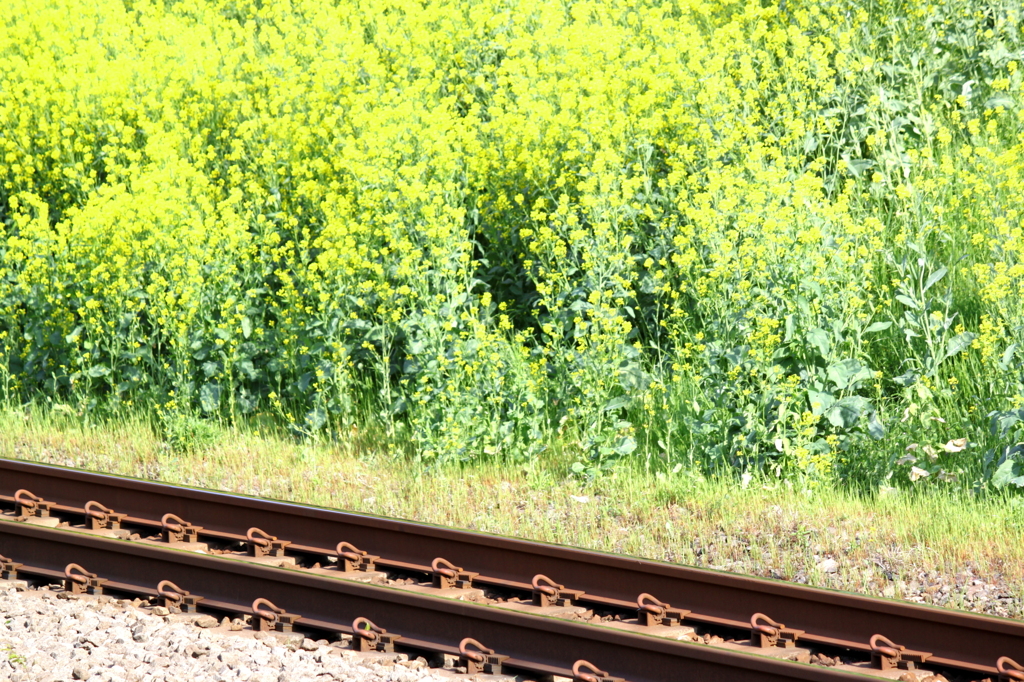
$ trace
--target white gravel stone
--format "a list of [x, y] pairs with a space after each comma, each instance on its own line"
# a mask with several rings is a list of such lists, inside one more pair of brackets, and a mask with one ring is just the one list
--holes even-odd
[[833, 559], [829, 558], [822, 561], [816, 565], [817, 569], [825, 573], [836, 573], [839, 568], [838, 562]]
[[0, 587], [0, 679], [12, 682], [58, 682], [77, 679], [87, 682], [236, 682], [335, 682], [451, 682], [451, 678], [403, 665], [385, 666], [361, 660], [352, 652], [341, 651], [306, 638], [299, 647], [284, 645], [273, 637], [259, 639], [200, 628], [184, 620], [154, 616], [123, 602], [102, 599], [63, 599], [48, 591], [22, 592]]

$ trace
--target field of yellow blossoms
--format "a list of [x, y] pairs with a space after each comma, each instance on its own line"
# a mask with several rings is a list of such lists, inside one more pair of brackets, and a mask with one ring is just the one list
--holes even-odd
[[306, 438], [369, 439], [399, 456], [434, 462], [552, 457], [583, 476], [596, 476], [629, 459], [656, 469], [715, 471], [867, 486], [1024, 487], [1024, 15], [1019, 1], [779, 0], [7, 0], [0, 23], [0, 394], [9, 402], [35, 401], [102, 413], [137, 409], [163, 420], [272, 420]]

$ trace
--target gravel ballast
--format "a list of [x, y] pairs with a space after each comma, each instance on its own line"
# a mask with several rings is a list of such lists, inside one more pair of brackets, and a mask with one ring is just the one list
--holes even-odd
[[89, 682], [218, 682], [237, 679], [246, 682], [439, 682], [453, 678], [438, 676], [417, 661], [377, 662], [327, 644], [308, 640], [288, 642], [266, 633], [241, 632], [233, 634], [220, 627], [211, 630], [200, 626], [215, 625], [208, 619], [197, 624], [179, 615], [159, 616], [110, 597], [75, 597], [45, 590], [20, 591], [0, 585], [0, 679], [15, 682], [67, 682], [82, 680]]

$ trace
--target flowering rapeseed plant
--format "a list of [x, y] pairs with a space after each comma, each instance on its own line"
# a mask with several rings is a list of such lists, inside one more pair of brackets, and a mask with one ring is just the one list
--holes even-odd
[[[10, 0], [0, 22], [0, 378], [8, 399], [41, 393], [94, 406], [240, 418], [269, 414], [308, 435], [368, 429], [421, 459], [529, 458], [549, 449], [591, 476], [624, 457], [700, 471], [724, 467], [820, 479], [912, 481], [911, 464], [935, 469], [915, 480], [984, 482], [1010, 453], [988, 427], [988, 412], [1006, 413], [1024, 403], [1021, 192], [1024, 181], [1021, 8], [1012, 2], [859, 3], [798, 0], [777, 4], [718, 0], [538, 2], [534, 0], [321, 1], [191, 0]], [[940, 443], [965, 434], [972, 445], [929, 462], [903, 462], [904, 441]]]

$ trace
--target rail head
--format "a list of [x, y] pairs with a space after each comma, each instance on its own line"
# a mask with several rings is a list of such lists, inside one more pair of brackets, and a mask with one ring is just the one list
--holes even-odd
[[[278, 536], [283, 549], [321, 551], [351, 564], [353, 569], [427, 567], [439, 557], [452, 566], [465, 566], [467, 579], [484, 585], [527, 584], [540, 573], [582, 603], [634, 603], [638, 594], [647, 593], [683, 609], [696, 622], [732, 624], [749, 622], [751, 613], [761, 612], [804, 630], [801, 641], [868, 651], [867, 639], [876, 632], [907, 633], [907, 647], [934, 652], [936, 660], [960, 661], [988, 670], [996, 658], [1024, 648], [1024, 623], [983, 615], [871, 597], [595, 551], [472, 532], [388, 518], [147, 481], [9, 459], [0, 459], [0, 500], [19, 490], [31, 490], [57, 505], [99, 501], [131, 519], [149, 515], [179, 529], [187, 519], [194, 536], [225, 537], [250, 531], [254, 554]], [[968, 644], [963, 633], [973, 633]], [[366, 565], [356, 566], [361, 555]]]

